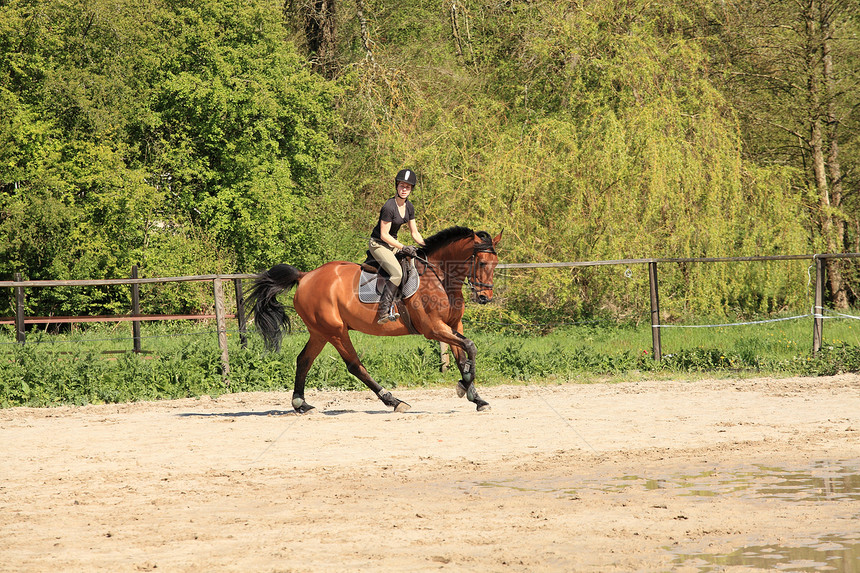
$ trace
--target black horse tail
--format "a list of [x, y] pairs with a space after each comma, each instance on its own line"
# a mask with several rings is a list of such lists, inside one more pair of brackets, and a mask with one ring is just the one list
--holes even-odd
[[253, 313], [254, 320], [258, 331], [262, 336], [268, 349], [275, 351], [279, 350], [285, 329], [289, 330], [291, 326], [283, 305], [276, 298], [279, 293], [293, 289], [305, 273], [292, 266], [284, 264], [278, 264], [269, 269], [258, 274], [247, 296], [247, 304], [249, 309], [249, 315]]

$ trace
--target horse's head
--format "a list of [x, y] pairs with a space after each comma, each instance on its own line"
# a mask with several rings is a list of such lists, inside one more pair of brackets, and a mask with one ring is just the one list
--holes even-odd
[[494, 271], [498, 263], [498, 256], [494, 247], [501, 241], [502, 232], [494, 238], [484, 231], [477, 231], [474, 236], [475, 241], [473, 259], [468, 278], [472, 291], [472, 299], [482, 305], [490, 302], [493, 298]]
[[501, 233], [493, 239], [486, 231], [475, 232], [468, 228], [458, 226], [446, 229], [426, 239], [422, 251], [433, 264], [441, 267], [446, 278], [453, 278], [457, 287], [461, 286], [463, 280], [468, 280], [472, 291], [472, 299], [481, 304], [489, 303], [493, 297], [493, 275], [499, 260], [495, 248], [501, 238]]

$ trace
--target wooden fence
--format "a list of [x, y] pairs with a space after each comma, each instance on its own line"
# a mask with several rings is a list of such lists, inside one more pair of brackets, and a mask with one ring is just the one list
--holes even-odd
[[[14, 317], [0, 318], [0, 324], [15, 324], [16, 341], [23, 345], [26, 341], [26, 324], [59, 324], [97, 322], [132, 322], [133, 352], [141, 353], [141, 322], [148, 321], [181, 320], [198, 320], [215, 319], [222, 364], [222, 376], [226, 383], [229, 379], [229, 360], [226, 322], [228, 318], [237, 318], [241, 344], [245, 347], [247, 329], [245, 313], [242, 280], [255, 278], [253, 274], [207, 275], [158, 278], [138, 278], [138, 267], [134, 266], [129, 279], [31, 281], [23, 280], [21, 273], [16, 273], [15, 281], [0, 281], [0, 287], [12, 287], [15, 291], [15, 301], [16, 313]], [[130, 315], [66, 316], [28, 317], [25, 313], [25, 292], [26, 288], [101, 286], [110, 285], [131, 285], [132, 306]], [[140, 315], [140, 285], [191, 281], [212, 281], [214, 305], [214, 314], [174, 315]], [[226, 312], [224, 281], [232, 281], [235, 289], [236, 313], [231, 315]]]
[[825, 287], [825, 259], [847, 259], [860, 258], [860, 253], [840, 253], [832, 254], [732, 257], [700, 258], [660, 258], [554, 263], [523, 263], [501, 264], [497, 268], [567, 268], [612, 265], [623, 265], [648, 264], [651, 311], [652, 339], [652, 357], [658, 361], [662, 359], [660, 313], [658, 279], [658, 264], [753, 262], [803, 260], [810, 260], [815, 268], [812, 346], [812, 352], [816, 353], [821, 349], [823, 329], [823, 298]]
[[[227, 345], [226, 319], [237, 318], [241, 344], [246, 345], [246, 326], [242, 280], [255, 278], [253, 274], [207, 275], [160, 278], [138, 278], [138, 269], [134, 266], [129, 279], [34, 281], [24, 280], [18, 272], [14, 281], [0, 281], [0, 287], [10, 287], [15, 290], [16, 312], [14, 317], [0, 318], [0, 324], [15, 324], [17, 342], [26, 343], [26, 324], [34, 324], [130, 321], [133, 327], [133, 352], [141, 352], [140, 325], [142, 321], [215, 319], [222, 364], [222, 376], [229, 381], [229, 357]], [[728, 263], [732, 262], [810, 260], [815, 268], [812, 350], [814, 354], [821, 349], [823, 326], [823, 301], [826, 259], [845, 259], [860, 258], [860, 253], [707, 258], [661, 258], [549, 263], [520, 263], [498, 264], [499, 269], [564, 268], [615, 265], [648, 265], [650, 292], [653, 358], [658, 361], [662, 359], [658, 272], [658, 264], [697, 263]], [[25, 289], [32, 288], [82, 286], [103, 286], [108, 285], [130, 285], [132, 292], [132, 307], [128, 315], [26, 317], [25, 312]], [[212, 281], [215, 315], [140, 315], [140, 285], [189, 281]], [[224, 282], [233, 281], [235, 292], [236, 314], [226, 313]]]

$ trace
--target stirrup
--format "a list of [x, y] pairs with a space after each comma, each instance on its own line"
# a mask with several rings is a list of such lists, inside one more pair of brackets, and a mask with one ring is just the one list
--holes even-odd
[[377, 324], [384, 324], [391, 321], [395, 321], [400, 318], [400, 313], [396, 309], [396, 304], [392, 303], [390, 308], [388, 314], [384, 315], [377, 320]]
[[388, 320], [391, 321], [395, 321], [400, 318], [400, 313], [398, 312], [396, 302], [393, 302], [389, 310]]

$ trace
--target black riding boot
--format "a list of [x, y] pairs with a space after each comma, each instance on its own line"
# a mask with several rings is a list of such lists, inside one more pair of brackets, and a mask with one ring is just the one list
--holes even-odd
[[377, 313], [377, 324], [383, 324], [390, 321], [397, 320], [400, 315], [393, 306], [394, 298], [397, 291], [398, 287], [389, 281], [386, 281], [384, 290], [382, 294]]

